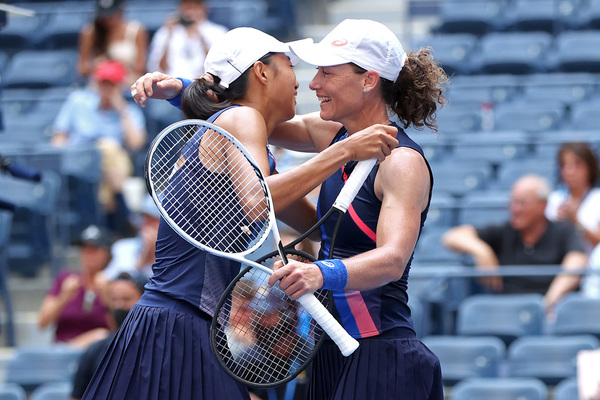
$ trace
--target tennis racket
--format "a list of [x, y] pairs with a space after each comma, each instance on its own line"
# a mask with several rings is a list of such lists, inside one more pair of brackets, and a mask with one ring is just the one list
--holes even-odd
[[[287, 297], [277, 286], [269, 287], [267, 283], [270, 275], [258, 269], [248, 267], [239, 274], [226, 289], [218, 305], [211, 325], [211, 344], [219, 362], [230, 375], [245, 384], [256, 387], [269, 387], [282, 384], [294, 378], [307, 367], [326, 336], [320, 327], [301, 305]], [[342, 218], [376, 161], [368, 160], [356, 164], [349, 178], [333, 205], [315, 225], [288, 245], [284, 246], [283, 251], [287, 258], [302, 262], [313, 262], [315, 257], [294, 248], [333, 215], [338, 215], [330, 244], [329, 255], [334, 253], [335, 241]], [[280, 260], [281, 248], [262, 257], [256, 261], [272, 269], [275, 261]], [[315, 295], [321, 302], [327, 303], [329, 291], [318, 290]]]
[[[157, 135], [148, 151], [145, 164], [145, 176], [148, 189], [165, 221], [182, 237], [193, 245], [210, 253], [242, 263], [271, 274], [272, 270], [245, 257], [261, 246], [271, 232], [278, 248], [282, 248], [269, 189], [262, 173], [251, 155], [236, 138], [220, 127], [202, 120], [185, 120], [170, 125]], [[339, 347], [343, 355], [350, 355], [358, 346], [358, 342], [347, 333], [313, 294], [307, 294], [297, 300]], [[281, 258], [286, 259], [282, 251]]]

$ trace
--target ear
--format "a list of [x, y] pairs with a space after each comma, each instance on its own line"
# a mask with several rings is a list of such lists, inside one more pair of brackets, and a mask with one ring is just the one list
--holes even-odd
[[380, 78], [378, 73], [374, 71], [367, 71], [364, 75], [363, 90], [364, 92], [368, 92], [374, 89], [377, 85], [380, 79]]
[[256, 61], [258, 62], [255, 62], [252, 68], [252, 72], [255, 77], [260, 83], [265, 84], [267, 83], [270, 77], [269, 70], [266, 64], [262, 63], [264, 62]]

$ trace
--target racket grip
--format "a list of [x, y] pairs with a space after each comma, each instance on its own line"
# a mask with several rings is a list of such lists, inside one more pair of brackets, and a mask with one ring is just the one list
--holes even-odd
[[360, 189], [363, 183], [371, 171], [377, 160], [375, 159], [371, 159], [369, 160], [365, 160], [358, 162], [347, 181], [340, 192], [333, 205], [334, 207], [343, 212], [346, 212], [351, 203]]
[[298, 299], [299, 302], [336, 344], [344, 356], [349, 356], [358, 348], [359, 344], [357, 340], [350, 336], [347, 332], [323, 305], [313, 294], [305, 294]]

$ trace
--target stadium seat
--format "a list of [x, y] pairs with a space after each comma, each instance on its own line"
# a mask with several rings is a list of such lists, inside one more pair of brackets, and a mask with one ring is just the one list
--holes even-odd
[[2, 82], [3, 88], [27, 88], [40, 89], [52, 87], [67, 86], [72, 85], [77, 83], [78, 79], [76, 68], [76, 63], [78, 55], [76, 50], [68, 49], [70, 50], [34, 50], [22, 51], [14, 55], [11, 59], [6, 69]]
[[571, 113], [571, 121], [569, 125], [570, 128], [577, 131], [584, 130], [597, 130], [600, 122], [600, 112], [598, 112], [600, 105], [600, 100], [593, 101], [589, 101], [576, 104], [572, 106]]
[[496, 130], [520, 130], [528, 132], [542, 132], [562, 128], [566, 117], [566, 110], [563, 102], [556, 99], [548, 99], [544, 101], [540, 100], [535, 102], [519, 100], [498, 104], [494, 110], [494, 126]]
[[73, 386], [72, 383], [67, 381], [68, 382], [58, 382], [46, 383], [40, 386], [33, 391], [31, 395], [30, 400], [70, 400]]
[[446, 386], [451, 386], [464, 379], [476, 377], [498, 377], [500, 373], [500, 366], [505, 357], [506, 348], [503, 342], [497, 338], [493, 337], [472, 337], [468, 338], [453, 336], [443, 336], [429, 336], [422, 339], [423, 343], [437, 355], [441, 363], [443, 380]]
[[534, 1], [528, 0], [516, 0], [506, 13], [506, 18], [508, 21], [506, 28], [508, 30], [520, 32], [529, 31], [543, 31], [555, 34], [563, 29], [566, 22], [574, 17], [580, 5], [578, 0], [566, 0], [558, 3], [554, 0], [538, 0]]
[[252, 27], [266, 31], [267, 25], [268, 5], [265, 0], [248, 1], [248, 0], [232, 0], [228, 1], [211, 1], [209, 18], [213, 21], [232, 29], [237, 27], [246, 26]]
[[506, 1], [502, 0], [453, 0], [442, 2], [440, 11], [441, 23], [436, 30], [441, 33], [468, 33], [478, 35], [482, 35], [486, 33], [503, 29], [505, 21], [503, 16], [506, 5]]
[[512, 342], [508, 348], [507, 362], [509, 375], [513, 377], [532, 377], [540, 379], [548, 385], [555, 385], [564, 379], [576, 376], [577, 353], [582, 350], [590, 350], [600, 348], [600, 341], [594, 336], [588, 335], [555, 336], [547, 335], [540, 336], [527, 336], [521, 337]]
[[528, 136], [525, 132], [520, 130], [510, 131], [504, 131], [496, 130], [492, 132], [484, 132], [452, 135], [452, 150], [450, 156], [452, 160], [458, 163], [474, 161], [487, 161], [493, 164], [497, 164], [527, 157], [529, 152], [529, 141]]
[[589, 334], [594, 335], [600, 338], [600, 299], [587, 297], [580, 293], [573, 293], [564, 297], [557, 305], [555, 309], [556, 320], [550, 326], [552, 333], [556, 335], [566, 335]]
[[447, 229], [456, 224], [456, 211], [457, 203], [455, 198], [448, 193], [438, 191], [434, 191], [429, 207], [428, 215], [424, 229], [428, 231], [431, 228], [445, 228]]
[[481, 88], [485, 88], [491, 90], [491, 96], [490, 101], [496, 104], [511, 100], [514, 96], [518, 95], [521, 87], [520, 77], [515, 75], [505, 74], [484, 74], [482, 75], [456, 76], [452, 78], [449, 91], [461, 92], [465, 90]]
[[411, 312], [411, 316], [416, 333], [418, 338], [422, 338], [429, 335], [429, 309], [426, 304], [418, 298], [411, 297], [408, 304], [410, 308]]
[[573, 400], [578, 399], [578, 387], [577, 378], [573, 377], [574, 378], [568, 378], [561, 381], [555, 386], [553, 393], [553, 400]]
[[493, 224], [505, 224], [510, 218], [509, 208], [510, 194], [507, 190], [500, 191], [492, 190], [488, 190], [471, 192], [466, 193], [461, 200], [457, 209], [457, 222], [459, 225], [468, 224], [476, 227], [480, 227]]
[[596, 79], [593, 74], [587, 73], [550, 73], [546, 74], [537, 74], [529, 76], [523, 81], [523, 98], [533, 103], [540, 100], [553, 99], [561, 100], [565, 105], [570, 106], [583, 100], [587, 99], [595, 93], [597, 84]]
[[504, 163], [499, 166], [497, 173], [497, 180], [492, 184], [493, 189], [503, 191], [509, 191], [512, 187], [516, 180], [526, 174], [536, 174], [546, 178], [551, 186], [557, 182], [558, 172], [558, 167], [556, 161], [556, 152], [545, 152], [542, 157], [537, 152], [535, 156], [526, 159], [514, 160], [508, 163]]
[[508, 345], [518, 338], [533, 335], [541, 335], [543, 331], [545, 314], [544, 313], [543, 296], [536, 294], [482, 294], [471, 296], [463, 301], [458, 307], [457, 320], [457, 334], [465, 336], [493, 335], [501, 339]]
[[[450, 400], [545, 400], [549, 399], [547, 386], [540, 380], [533, 378], [472, 378], [460, 382], [453, 388]], [[575, 398], [570, 399], [575, 400]]]
[[[13, 309], [12, 298], [9, 288], [8, 281], [9, 277], [8, 256], [8, 248], [12, 226], [12, 212], [4, 209], [0, 206], [0, 295], [4, 305], [3, 328], [5, 332], [7, 346], [15, 346], [15, 340], [14, 311]], [[8, 201], [9, 200], [0, 195], [0, 200]], [[2, 396], [0, 396], [0, 400], [2, 400]]]
[[423, 47], [431, 47], [433, 50], [433, 56], [442, 66], [448, 75], [459, 74], [468, 74], [472, 72], [473, 68], [473, 64], [471, 60], [471, 56], [477, 43], [478, 38], [474, 35], [470, 34], [438, 34], [422, 40], [416, 41], [413, 45], [413, 49], [417, 49]]
[[446, 192], [458, 197], [462, 196], [467, 192], [475, 190], [487, 189], [492, 179], [492, 168], [491, 163], [477, 161], [458, 163], [449, 160], [436, 163], [432, 163], [432, 168], [435, 182], [434, 185], [434, 191]]
[[30, 346], [18, 348], [14, 357], [9, 360], [6, 371], [6, 382], [20, 384], [26, 391], [31, 392], [40, 386], [47, 383], [62, 382], [68, 382], [70, 383], [78, 363], [83, 350], [63, 345], [54, 345], [50, 346]]
[[488, 34], [480, 40], [481, 54], [481, 69], [482, 73], [493, 74], [529, 74], [539, 72], [545, 72], [549, 66], [547, 62], [547, 52], [551, 45], [554, 37], [549, 33], [545, 32], [517, 32], [501, 33], [497, 32]]
[[472, 132], [481, 130], [481, 116], [480, 107], [466, 106], [461, 107], [453, 106], [455, 107], [449, 106], [440, 109], [437, 113], [437, 124], [440, 132], [449, 133], [457, 133]]
[[451, 264], [460, 265], [463, 259], [461, 254], [451, 251], [445, 248], [440, 241], [442, 235], [447, 231], [448, 227], [441, 226], [436, 228], [432, 226], [422, 231], [421, 236], [418, 241], [414, 252], [414, 262], [421, 263], [430, 263]]
[[33, 49], [40, 31], [46, 23], [47, 19], [45, 14], [39, 14], [29, 17], [23, 17], [11, 15], [7, 18], [6, 26], [0, 30], [0, 48], [12, 54], [25, 50]]
[[11, 383], [0, 383], [0, 400], [27, 400], [27, 394], [23, 388], [20, 385]]
[[41, 49], [75, 49], [78, 47], [79, 35], [85, 25], [93, 20], [94, 14], [92, 10], [87, 11], [75, 10], [70, 10], [67, 6], [65, 9], [57, 10], [48, 14], [47, 20], [36, 41], [36, 48]]
[[556, 37], [557, 55], [557, 68], [562, 71], [571, 72], [600, 72], [600, 54], [597, 50], [600, 46], [600, 32], [596, 31], [567, 31]]

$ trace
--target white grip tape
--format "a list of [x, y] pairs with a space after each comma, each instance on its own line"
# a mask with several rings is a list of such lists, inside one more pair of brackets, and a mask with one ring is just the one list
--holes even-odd
[[350, 336], [347, 332], [323, 305], [321, 302], [319, 302], [313, 294], [306, 294], [297, 299], [306, 310], [317, 322], [328, 335], [337, 345], [344, 356], [349, 356], [358, 348], [359, 344], [357, 340]]
[[364, 160], [357, 163], [350, 176], [340, 192], [333, 205], [337, 209], [346, 212], [365, 180], [371, 171], [377, 160], [375, 158], [370, 160]]

